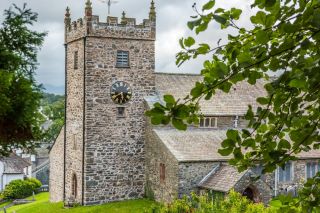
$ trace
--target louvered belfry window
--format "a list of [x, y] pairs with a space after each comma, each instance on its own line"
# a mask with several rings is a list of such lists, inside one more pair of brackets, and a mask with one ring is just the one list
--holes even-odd
[[129, 67], [129, 52], [127, 51], [119, 51], [121, 50], [117, 51], [117, 57], [116, 66], [119, 67]]

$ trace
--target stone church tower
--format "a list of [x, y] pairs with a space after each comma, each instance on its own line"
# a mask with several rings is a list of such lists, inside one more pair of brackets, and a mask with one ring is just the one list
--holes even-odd
[[66, 204], [75, 203], [86, 205], [97, 204], [112, 201], [139, 198], [144, 195], [145, 175], [145, 142], [144, 97], [155, 93], [155, 53], [156, 19], [155, 7], [152, 1], [148, 19], [143, 20], [143, 24], [136, 24], [135, 18], [127, 18], [125, 12], [120, 19], [108, 16], [106, 21], [100, 22], [99, 17], [92, 14], [92, 8], [90, 0], [86, 2], [84, 18], [72, 22], [68, 7], [65, 16], [65, 43], [66, 65], [66, 120], [64, 132], [64, 177], [63, 196]]

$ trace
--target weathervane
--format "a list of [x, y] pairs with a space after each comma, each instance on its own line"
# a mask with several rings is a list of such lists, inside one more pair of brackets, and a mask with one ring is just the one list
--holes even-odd
[[114, 0], [99, 0], [100, 2], [105, 3], [107, 4], [108, 8], [108, 15], [110, 15], [110, 11], [111, 5], [112, 4], [118, 3], [118, 1]]

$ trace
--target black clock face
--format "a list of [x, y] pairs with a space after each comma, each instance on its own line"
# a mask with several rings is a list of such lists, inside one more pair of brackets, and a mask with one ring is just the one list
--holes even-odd
[[116, 81], [111, 87], [111, 92], [110, 90], [112, 100], [116, 103], [119, 104], [123, 104], [127, 102], [131, 99], [132, 95], [132, 91], [129, 85], [125, 82], [121, 81]]

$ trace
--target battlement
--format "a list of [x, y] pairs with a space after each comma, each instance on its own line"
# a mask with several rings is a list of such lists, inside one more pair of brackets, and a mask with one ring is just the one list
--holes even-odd
[[86, 36], [104, 37], [111, 38], [109, 37], [140, 40], [155, 40], [156, 34], [156, 16], [154, 4], [153, 0], [152, 0], [148, 19], [144, 19], [142, 23], [137, 24], [135, 18], [127, 18], [124, 11], [121, 18], [110, 16], [107, 17], [106, 22], [101, 22], [98, 15], [92, 15], [92, 9], [90, 0], [86, 2], [85, 14], [84, 18], [81, 18], [76, 21], [71, 21], [69, 8], [67, 8], [65, 16], [65, 42], [68, 43]]

